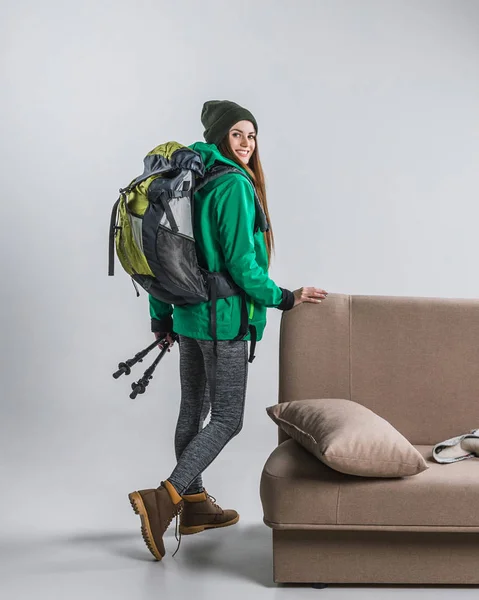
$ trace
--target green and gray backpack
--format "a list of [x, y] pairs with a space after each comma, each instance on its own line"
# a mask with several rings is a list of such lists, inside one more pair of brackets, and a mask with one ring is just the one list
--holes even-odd
[[[206, 172], [201, 156], [196, 152], [176, 142], [172, 141], [158, 146], [144, 158], [144, 172], [132, 181], [127, 187], [120, 189], [120, 195], [113, 207], [110, 225], [108, 275], [114, 275], [114, 257], [115, 251], [122, 266], [132, 279], [154, 297], [164, 302], [176, 305], [194, 304], [211, 300], [211, 328], [216, 350], [216, 300], [238, 294], [243, 298], [240, 331], [235, 339], [242, 340], [248, 331], [248, 315], [245, 292], [234, 282], [229, 274], [211, 272], [200, 266], [196, 252], [194, 232], [194, 208], [193, 195], [206, 184], [226, 173], [235, 172], [247, 177], [240, 169], [217, 162]], [[255, 230], [267, 231], [268, 225], [263, 211], [255, 192], [257, 220]], [[250, 362], [253, 358], [255, 335], [254, 327], [250, 326], [252, 345]]]

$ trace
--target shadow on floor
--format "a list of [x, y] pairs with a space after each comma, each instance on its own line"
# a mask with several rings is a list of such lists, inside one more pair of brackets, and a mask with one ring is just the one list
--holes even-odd
[[[183, 536], [178, 553], [173, 557], [177, 544], [174, 534], [174, 527], [165, 534], [166, 555], [160, 564], [173, 561], [180, 572], [184, 565], [190, 578], [197, 573], [203, 577], [210, 572], [214, 575], [219, 573], [246, 580], [267, 587], [276, 587], [273, 581], [272, 549], [271, 530], [262, 523], [254, 524], [240, 523], [233, 527], [204, 532], [190, 536]], [[114, 555], [144, 562], [155, 562], [143, 541], [139, 533], [91, 533], [71, 536], [65, 541], [76, 547], [90, 545]]]
[[181, 560], [193, 575], [196, 571], [206, 571], [226, 573], [234, 577], [245, 579], [266, 587], [276, 587], [272, 579], [273, 575], [271, 530], [263, 524], [246, 524], [234, 528], [204, 532], [191, 536], [183, 536], [180, 549], [175, 559], [180, 558], [180, 553], [184, 550]]

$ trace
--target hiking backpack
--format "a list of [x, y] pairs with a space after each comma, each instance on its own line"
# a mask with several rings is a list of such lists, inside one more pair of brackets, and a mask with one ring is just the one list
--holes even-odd
[[[200, 154], [176, 142], [172, 141], [155, 147], [144, 159], [144, 171], [126, 187], [119, 190], [120, 195], [113, 207], [111, 216], [109, 242], [109, 276], [114, 275], [114, 257], [115, 251], [122, 266], [132, 279], [138, 295], [137, 283], [154, 297], [164, 302], [176, 305], [194, 304], [211, 300], [211, 331], [214, 342], [215, 357], [217, 349], [216, 320], [216, 299], [239, 294], [242, 298], [241, 323], [239, 332], [235, 340], [242, 340], [250, 328], [252, 342], [250, 362], [254, 359], [256, 332], [254, 326], [248, 326], [248, 314], [245, 292], [236, 284], [228, 273], [211, 272], [200, 266], [196, 252], [194, 230], [194, 193], [211, 181], [227, 173], [238, 173], [250, 180], [239, 168], [219, 163], [206, 170]], [[256, 213], [255, 230], [267, 231], [269, 226], [255, 191]]]

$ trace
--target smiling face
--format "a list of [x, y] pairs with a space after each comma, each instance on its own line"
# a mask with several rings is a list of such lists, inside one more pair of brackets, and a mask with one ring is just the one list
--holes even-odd
[[233, 125], [230, 130], [228, 136], [229, 144], [232, 151], [239, 159], [243, 164], [247, 165], [256, 147], [256, 134], [254, 126], [250, 121], [244, 120]]

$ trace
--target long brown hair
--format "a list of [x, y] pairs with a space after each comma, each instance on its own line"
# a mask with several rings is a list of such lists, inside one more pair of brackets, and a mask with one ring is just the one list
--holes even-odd
[[245, 169], [251, 178], [255, 187], [257, 195], [268, 222], [269, 226], [269, 230], [264, 234], [268, 258], [268, 265], [270, 264], [272, 255], [274, 252], [274, 236], [270, 219], [266, 194], [266, 189], [264, 173], [259, 155], [257, 138], [255, 138], [256, 146], [248, 165], [241, 162], [231, 149], [229, 142], [229, 134], [227, 134], [220, 143], [218, 147], [222, 155], [235, 162], [244, 169]]

